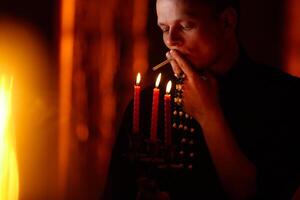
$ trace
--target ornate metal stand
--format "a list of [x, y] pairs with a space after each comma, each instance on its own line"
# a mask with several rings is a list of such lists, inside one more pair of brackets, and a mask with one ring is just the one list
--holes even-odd
[[[183, 91], [183, 83], [185, 76], [184, 74], [181, 74], [177, 79], [175, 86], [173, 107], [172, 120], [172, 145], [166, 145], [163, 141], [159, 140], [154, 142], [144, 137], [142, 133], [136, 134], [131, 134], [129, 138], [130, 144], [130, 156], [131, 160], [140, 165], [145, 166], [149, 166], [154, 167], [158, 169], [173, 168], [177, 169], [186, 166], [191, 169], [193, 168], [185, 163], [187, 160], [191, 160], [190, 158], [194, 157], [194, 153], [185, 151], [187, 145], [190, 146], [194, 145], [193, 136], [195, 130], [193, 127], [192, 118], [188, 114], [184, 112], [183, 107], [182, 97]], [[189, 156], [189, 159], [184, 158]]]
[[159, 140], [155, 142], [151, 141], [148, 139], [146, 139], [140, 135], [134, 134], [136, 135], [131, 135], [129, 139], [130, 141], [130, 150], [129, 154], [132, 161], [138, 164], [144, 165], [155, 166], [159, 167], [161, 165], [167, 165], [172, 162], [174, 162], [174, 159], [175, 149], [173, 145], [166, 145]]
[[163, 141], [159, 140], [154, 142], [145, 137], [142, 133], [132, 134], [129, 137], [130, 149], [126, 158], [133, 162], [138, 174], [140, 174], [138, 182], [140, 192], [137, 199], [142, 199], [146, 196], [157, 195], [159, 190], [158, 182], [156, 182], [157, 176], [162, 176], [166, 177], [178, 174], [178, 170], [193, 171], [193, 160], [196, 155], [193, 151], [193, 146], [195, 142], [195, 130], [193, 120], [188, 114], [184, 112], [182, 99], [184, 75], [180, 75], [177, 80], [174, 95], [173, 94], [174, 100], [172, 108], [172, 144], [168, 145]]

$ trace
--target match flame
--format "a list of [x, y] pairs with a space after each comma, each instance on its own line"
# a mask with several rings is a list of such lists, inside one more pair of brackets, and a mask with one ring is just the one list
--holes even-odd
[[161, 74], [160, 72], [156, 80], [155, 86], [156, 88], [160, 86], [159, 85], [161, 80]]
[[169, 94], [171, 90], [172, 84], [172, 82], [170, 81], [168, 81], [166, 89], [166, 93]]
[[16, 156], [15, 141], [15, 137], [12, 124], [11, 101], [12, 86], [13, 81], [12, 77], [9, 81], [3, 76], [1, 76], [0, 83], [0, 199], [7, 200], [17, 200], [19, 195], [19, 182], [17, 160]]
[[136, 85], [139, 85], [141, 80], [141, 74], [139, 72], [137, 75], [136, 81]]

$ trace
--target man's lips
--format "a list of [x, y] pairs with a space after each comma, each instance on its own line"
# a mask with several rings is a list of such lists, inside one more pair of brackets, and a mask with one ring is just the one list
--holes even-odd
[[188, 52], [184, 50], [180, 49], [172, 49], [175, 50], [179, 53], [179, 55], [185, 59], [189, 60], [189, 56], [190, 57]]
[[194, 65], [192, 61], [193, 59], [192, 60], [192, 55], [188, 52], [187, 51], [183, 51], [177, 50], [183, 58], [185, 60], [189, 63], [189, 64]]

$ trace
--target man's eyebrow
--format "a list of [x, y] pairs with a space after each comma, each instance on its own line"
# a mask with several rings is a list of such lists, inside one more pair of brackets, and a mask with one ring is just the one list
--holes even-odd
[[163, 26], [167, 26], [167, 25], [161, 22], [159, 22], [156, 24], [160, 27]]

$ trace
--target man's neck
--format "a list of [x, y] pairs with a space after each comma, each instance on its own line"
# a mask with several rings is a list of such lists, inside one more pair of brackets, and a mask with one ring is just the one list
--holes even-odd
[[219, 59], [218, 58], [219, 62], [215, 63], [213, 67], [211, 69], [211, 73], [218, 77], [223, 75], [232, 68], [237, 61], [239, 56], [239, 45], [237, 41], [235, 39], [234, 42], [230, 43], [227, 48], [223, 51], [223, 53]]

